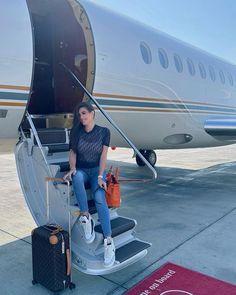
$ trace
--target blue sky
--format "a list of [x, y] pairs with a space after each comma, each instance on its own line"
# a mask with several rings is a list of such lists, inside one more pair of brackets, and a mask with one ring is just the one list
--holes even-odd
[[220, 57], [236, 65], [236, 0], [92, 0], [94, 2], [139, 20], [169, 34], [188, 43], [196, 46]]

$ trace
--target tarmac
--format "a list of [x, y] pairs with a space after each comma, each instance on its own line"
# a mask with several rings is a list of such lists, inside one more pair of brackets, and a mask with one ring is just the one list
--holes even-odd
[[[222, 147], [201, 149], [157, 151], [158, 159], [156, 166], [158, 177], [157, 181], [150, 183], [127, 183], [122, 185], [122, 207], [118, 210], [120, 214], [137, 220], [136, 235], [141, 239], [152, 243], [147, 256], [138, 262], [121, 271], [105, 276], [92, 276], [73, 270], [73, 280], [77, 286], [75, 290], [66, 290], [60, 294], [100, 295], [109, 294], [120, 295], [168, 261], [236, 285], [236, 145]], [[21, 191], [16, 171], [14, 155], [7, 146], [0, 146], [0, 164], [1, 168], [0, 179], [1, 183], [0, 190], [1, 205], [0, 210], [0, 278], [1, 294], [8, 295], [44, 295], [52, 293], [39, 285], [32, 286], [31, 236], [32, 229], [36, 226], [28, 209]], [[109, 161], [108, 165], [119, 166], [121, 177], [132, 178], [147, 178], [151, 175], [146, 168], [137, 166], [132, 156], [132, 149], [117, 149], [109, 152]]]

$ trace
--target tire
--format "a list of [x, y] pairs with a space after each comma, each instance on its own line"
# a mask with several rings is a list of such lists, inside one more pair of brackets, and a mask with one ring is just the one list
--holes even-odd
[[[145, 164], [137, 154], [136, 156], [136, 162], [138, 166], [145, 166]], [[140, 150], [140, 152], [143, 156], [145, 154], [145, 150]]]
[[155, 166], [157, 159], [156, 153], [152, 150], [147, 150], [145, 156], [145, 157], [149, 163], [153, 166]]
[[[152, 150], [140, 150], [140, 152], [145, 158], [152, 166], [155, 166], [157, 159], [156, 153]], [[145, 166], [145, 164], [137, 154], [136, 156], [136, 162], [138, 166]]]

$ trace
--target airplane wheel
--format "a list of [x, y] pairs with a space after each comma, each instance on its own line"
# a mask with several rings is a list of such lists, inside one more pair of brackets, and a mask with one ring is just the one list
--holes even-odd
[[[136, 156], [136, 162], [138, 166], [145, 166], [145, 164], [137, 154]], [[145, 155], [145, 150], [139, 150], [141, 154], [145, 157], [145, 156], [144, 153]]]
[[146, 153], [145, 157], [152, 166], [155, 166], [157, 159], [156, 153], [152, 150], [147, 150]]
[[[156, 153], [152, 150], [140, 150], [140, 152], [151, 165], [154, 166], [156, 163], [157, 158]], [[138, 166], [145, 166], [145, 164], [137, 154], [136, 156], [136, 162]]]

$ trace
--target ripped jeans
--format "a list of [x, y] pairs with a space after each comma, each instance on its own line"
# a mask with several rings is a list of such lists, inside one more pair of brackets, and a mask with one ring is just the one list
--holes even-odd
[[[92, 168], [83, 168], [76, 170], [76, 174], [72, 178], [72, 182], [74, 190], [81, 212], [88, 212], [88, 205], [87, 194], [85, 188], [85, 183], [89, 183], [93, 194], [93, 196], [100, 221], [104, 236], [105, 237], [111, 236], [112, 230], [111, 232], [111, 227], [109, 211], [106, 201], [105, 192], [102, 188], [98, 188], [98, 183], [99, 167]], [[104, 180], [105, 178], [105, 172], [104, 174]]]

